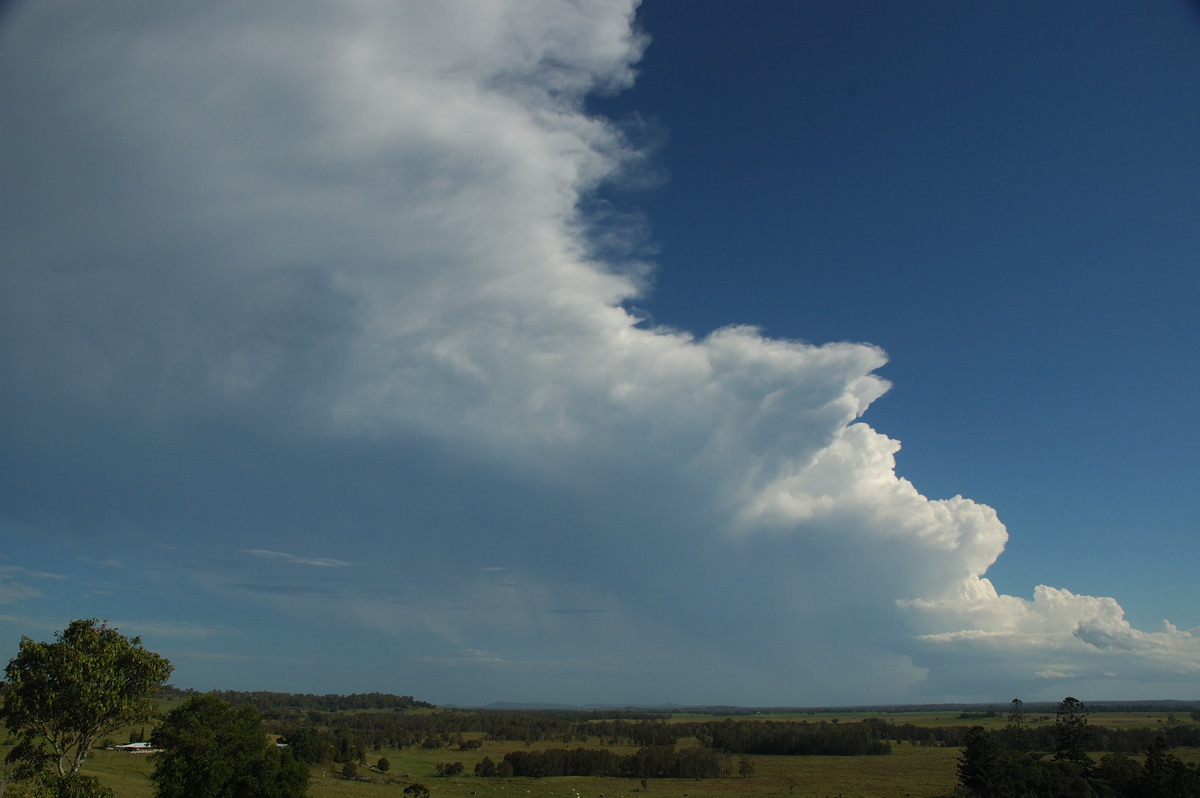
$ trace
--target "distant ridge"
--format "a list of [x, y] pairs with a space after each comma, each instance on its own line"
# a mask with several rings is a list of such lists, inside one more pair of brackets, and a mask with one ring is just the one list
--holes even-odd
[[[498, 701], [485, 705], [464, 705], [446, 704], [441, 706], [450, 708], [507, 711], [578, 711], [619, 710], [670, 713], [725, 714], [731, 715], [754, 714], [817, 714], [874, 712], [885, 713], [938, 712], [1007, 713], [1011, 708], [1010, 702], [963, 703], [891, 704], [787, 706], [687, 705], [671, 703], [653, 704], [592, 703], [586, 704], [522, 701]], [[1200, 699], [1132, 699], [1083, 701], [1091, 712], [1159, 711], [1176, 711], [1200, 708]], [[1025, 701], [1022, 708], [1027, 713], [1053, 713], [1058, 705], [1058, 701]]]
[[[252, 704], [263, 710], [290, 708], [325, 711], [374, 710], [451, 709], [509, 711], [582, 712], [612, 711], [651, 713], [686, 713], [716, 715], [877, 713], [946, 712], [1007, 714], [1011, 709], [1010, 701], [968, 703], [964, 702], [940, 703], [747, 706], [716, 704], [683, 705], [671, 702], [653, 704], [643, 703], [576, 703], [502, 700], [486, 704], [436, 704], [415, 699], [411, 696], [382, 693], [327, 694], [321, 695], [265, 691], [230, 691], [212, 690], [211, 692], [235, 705]], [[1084, 700], [1085, 705], [1092, 713], [1143, 711], [1174, 712], [1200, 709], [1200, 699], [1162, 699]], [[201, 693], [195, 690], [166, 685], [158, 693], [159, 698], [181, 700]], [[1056, 711], [1058, 701], [1025, 701], [1022, 709], [1027, 713], [1052, 713]]]

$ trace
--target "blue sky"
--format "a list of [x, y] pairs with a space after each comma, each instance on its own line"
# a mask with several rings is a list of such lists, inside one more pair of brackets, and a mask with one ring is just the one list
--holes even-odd
[[1179, 367], [1179, 355], [1196, 347], [1196, 275], [1200, 108], [1196, 102], [1200, 8], [1168, 2], [1149, 9], [1128, 4], [796, 3], [692, 4], [667, 0], [643, 5], [639, 18], [654, 36], [636, 85], [604, 108], [614, 113], [637, 113], [663, 133], [657, 161], [671, 178], [641, 202], [659, 248], [656, 291], [645, 302], [657, 320], [704, 332], [734, 321], [760, 325], [767, 334], [812, 341], [863, 340], [882, 346], [892, 359], [882, 371], [897, 387], [865, 416], [868, 423], [907, 444], [899, 457], [901, 471], [932, 497], [966, 495], [996, 506], [1014, 536], [989, 576], [1018, 593], [1037, 581], [1139, 598], [1126, 612], [1149, 623], [1167, 615], [1197, 625], [1187, 574], [1200, 557], [1195, 537], [1197, 425], [1172, 421], [1198, 387], [1195, 371]]
[[52, 2], [12, 6], [0, 22], [0, 204], [0, 658], [12, 656], [22, 633], [45, 640], [75, 617], [104, 617], [172, 660], [179, 686], [317, 692], [391, 691], [445, 704], [511, 700], [796, 705], [957, 700], [1196, 697], [1200, 618], [1193, 594], [1198, 514], [1194, 298], [1200, 285], [1200, 10], [1192, 3], [589, 2], [469, 0], [424, 5], [210, 4], [189, 11], [132, 1], [82, 9]]

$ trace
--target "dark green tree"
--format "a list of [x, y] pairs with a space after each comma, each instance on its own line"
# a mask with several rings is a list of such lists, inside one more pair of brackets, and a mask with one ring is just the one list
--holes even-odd
[[152, 743], [163, 750], [157, 757], [151, 779], [156, 787], [156, 798], [301, 798], [307, 791], [309, 776], [308, 766], [294, 757], [289, 748], [279, 748], [267, 737], [258, 710], [248, 705], [236, 709], [215, 695], [207, 694], [194, 697], [170, 713], [152, 735]]
[[982, 798], [1021, 798], [1042, 794], [1037, 791], [1036, 783], [1042, 774], [1037, 757], [1027, 752], [1015, 750], [1008, 745], [1012, 736], [1005, 734], [994, 735], [980, 726], [974, 726], [967, 732], [961, 749], [958, 768], [959, 782], [968, 794]]
[[412, 798], [428, 798], [430, 791], [425, 785], [414, 782], [404, 788], [403, 794]]
[[381, 772], [388, 772], [390, 769], [390, 764], [389, 760], [385, 757], [381, 757], [378, 761], [377, 765], [377, 769]]
[[1195, 766], [1188, 766], [1170, 752], [1161, 734], [1147, 749], [1143, 775], [1138, 784], [1137, 798], [1193, 798], [1200, 795], [1200, 773]]
[[982, 726], [974, 726], [967, 732], [960, 753], [957, 770], [960, 784], [969, 794], [983, 798], [1000, 795], [1000, 784], [1003, 779], [1002, 772], [1001, 751], [991, 735]]
[[102, 737], [124, 726], [150, 720], [154, 711], [149, 695], [165, 682], [173, 669], [168, 660], [141, 647], [140, 637], [127, 638], [97, 619], [75, 620], [64, 631], [56, 633], [56, 643], [37, 642], [23, 635], [18, 653], [4, 669], [8, 683], [0, 711], [0, 720], [18, 741], [6, 759], [18, 765], [15, 775], [21, 779], [48, 770], [60, 777], [76, 775], [88, 752]]
[[1109, 794], [1117, 796], [1139, 796], [1139, 783], [1145, 770], [1142, 765], [1125, 754], [1118, 752], [1102, 757], [1098, 766], [1095, 771], [1095, 777], [1107, 790]]
[[1008, 718], [1009, 724], [1007, 728], [1008, 742], [1009, 747], [1015, 751], [1024, 751], [1028, 749], [1029, 745], [1022, 700], [1018, 698], [1013, 698], [1010, 704], [1011, 709]]
[[1084, 768], [1090, 768], [1093, 764], [1087, 752], [1091, 736], [1091, 730], [1088, 724], [1088, 712], [1084, 703], [1071, 696], [1067, 696], [1059, 703], [1053, 728], [1054, 750], [1053, 756], [1055, 760], [1071, 762]]
[[287, 732], [283, 739], [296, 758], [311, 764], [323, 765], [329, 762], [334, 754], [334, 746], [329, 735], [310, 726], [305, 726]]

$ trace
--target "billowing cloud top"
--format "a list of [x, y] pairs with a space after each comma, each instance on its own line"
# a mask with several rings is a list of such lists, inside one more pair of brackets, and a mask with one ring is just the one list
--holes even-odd
[[[622, 233], [583, 209], [595, 188], [637, 169], [642, 156], [612, 123], [585, 112], [585, 97], [629, 86], [646, 39], [635, 30], [633, 1], [464, 0], [433, 3], [208, 3], [191, 8], [143, 2], [21, 4], [5, 18], [0, 57], [3, 270], [0, 274], [0, 396], [4, 409], [4, 526], [16, 544], [0, 577], [0, 601], [89, 616], [102, 595], [121, 609], [136, 594], [148, 630], [174, 622], [210, 647], [174, 650], [179, 680], [314, 690], [393, 689], [448, 701], [531, 699], [772, 703], [901, 700], [914, 696], [1056, 695], [1065, 676], [1108, 693], [1147, 677], [1169, 685], [1195, 677], [1200, 647], [1193, 632], [1131, 629], [1116, 602], [1038, 586], [1031, 600], [997, 594], [984, 576], [1008, 538], [994, 510], [961, 497], [933, 502], [894, 472], [897, 443], [857, 420], [887, 390], [877, 347], [771, 340], [752, 327], [730, 326], [702, 338], [645, 324], [627, 308], [645, 289], [646, 264], [602, 258], [594, 242]], [[83, 558], [73, 579], [30, 585], [34, 563], [65, 540]], [[313, 654], [313, 632], [347, 646], [369, 639], [350, 669], [335, 652]]]

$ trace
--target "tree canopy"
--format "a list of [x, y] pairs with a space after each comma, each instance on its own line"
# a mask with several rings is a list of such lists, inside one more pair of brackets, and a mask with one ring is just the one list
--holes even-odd
[[982, 798], [1032, 798], [1066, 796], [1119, 798], [1200, 798], [1200, 769], [1194, 764], [1186, 764], [1170, 753], [1164, 734], [1171, 729], [1160, 730], [1145, 748], [1144, 764], [1113, 748], [1133, 741], [1110, 731], [1101, 747], [1111, 751], [1095, 763], [1087, 752], [1095, 731], [1088, 723], [1088, 710], [1078, 699], [1068, 696], [1059, 705], [1054, 725], [1043, 741], [1051, 744], [1053, 756], [1045, 759], [1045, 753], [1028, 750], [1031, 739], [1024, 728], [1020, 701], [1015, 699], [1008, 729], [988, 731], [981, 726], [973, 727], [963, 740], [958, 765], [959, 784], [965, 794]]
[[73, 620], [64, 631], [56, 633], [54, 643], [37, 642], [23, 635], [18, 655], [11, 660], [4, 671], [8, 682], [0, 712], [0, 720], [18, 740], [7, 760], [18, 764], [17, 776], [25, 778], [50, 769], [59, 776], [75, 776], [91, 748], [104, 735], [131, 724], [148, 721], [154, 714], [149, 695], [163, 683], [173, 670], [168, 660], [143, 648], [139, 637], [128, 638], [98, 619]]
[[308, 766], [293, 756], [289, 748], [278, 748], [266, 735], [260, 713], [252, 706], [234, 707], [214, 694], [197, 695], [171, 712], [152, 735], [152, 743], [163, 751], [157, 755], [155, 770], [151, 776], [158, 798], [299, 798], [307, 793], [309, 774]]

